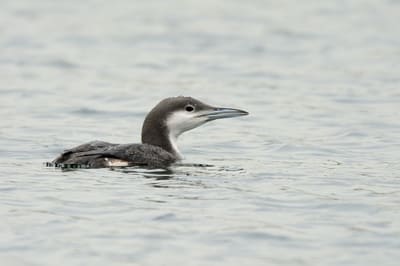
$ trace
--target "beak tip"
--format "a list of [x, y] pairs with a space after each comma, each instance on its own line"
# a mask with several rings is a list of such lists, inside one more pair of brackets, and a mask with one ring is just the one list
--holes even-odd
[[244, 116], [249, 115], [249, 112], [245, 111], [246, 110], [234, 109], [236, 112], [238, 116]]
[[230, 108], [214, 108], [212, 112], [206, 114], [204, 115], [208, 117], [208, 121], [217, 120], [215, 119], [229, 118], [243, 116], [249, 115], [249, 112], [243, 110]]

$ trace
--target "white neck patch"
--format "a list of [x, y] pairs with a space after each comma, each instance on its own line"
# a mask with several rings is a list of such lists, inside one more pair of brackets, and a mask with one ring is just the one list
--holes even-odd
[[177, 143], [177, 138], [175, 137], [171, 134], [169, 134], [169, 140], [171, 144], [173, 150], [176, 155], [180, 160], [184, 158], [183, 157], [178, 148]]
[[182, 158], [177, 145], [177, 140], [180, 135], [184, 132], [190, 130], [199, 126], [206, 122], [206, 117], [200, 117], [194, 112], [188, 112], [183, 110], [179, 111], [173, 113], [168, 117], [166, 122], [169, 132], [169, 139], [173, 149], [178, 156]]

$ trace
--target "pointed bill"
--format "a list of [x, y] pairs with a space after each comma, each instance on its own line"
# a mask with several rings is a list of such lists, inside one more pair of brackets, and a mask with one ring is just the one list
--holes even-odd
[[238, 109], [228, 108], [213, 108], [213, 109], [204, 113], [198, 116], [201, 117], [206, 117], [208, 122], [209, 121], [210, 121], [218, 119], [229, 118], [235, 117], [248, 115], [249, 113], [246, 111]]

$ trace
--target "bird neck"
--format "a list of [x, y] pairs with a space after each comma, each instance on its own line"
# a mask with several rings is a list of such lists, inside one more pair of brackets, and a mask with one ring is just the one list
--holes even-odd
[[168, 130], [167, 126], [161, 123], [152, 123], [146, 120], [143, 125], [142, 132], [142, 143], [157, 146], [176, 156], [180, 160], [182, 157], [177, 146], [177, 137]]

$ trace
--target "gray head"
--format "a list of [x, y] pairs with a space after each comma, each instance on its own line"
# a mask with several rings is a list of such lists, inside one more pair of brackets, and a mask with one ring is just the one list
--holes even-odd
[[208, 105], [190, 97], [179, 96], [179, 97], [166, 98], [156, 105], [148, 114], [145, 119], [142, 130], [142, 143], [158, 146], [172, 153], [180, 159], [180, 155], [176, 143], [177, 138], [184, 132], [190, 130], [210, 121], [218, 119], [247, 115], [249, 113], [239, 109], [215, 107]]

